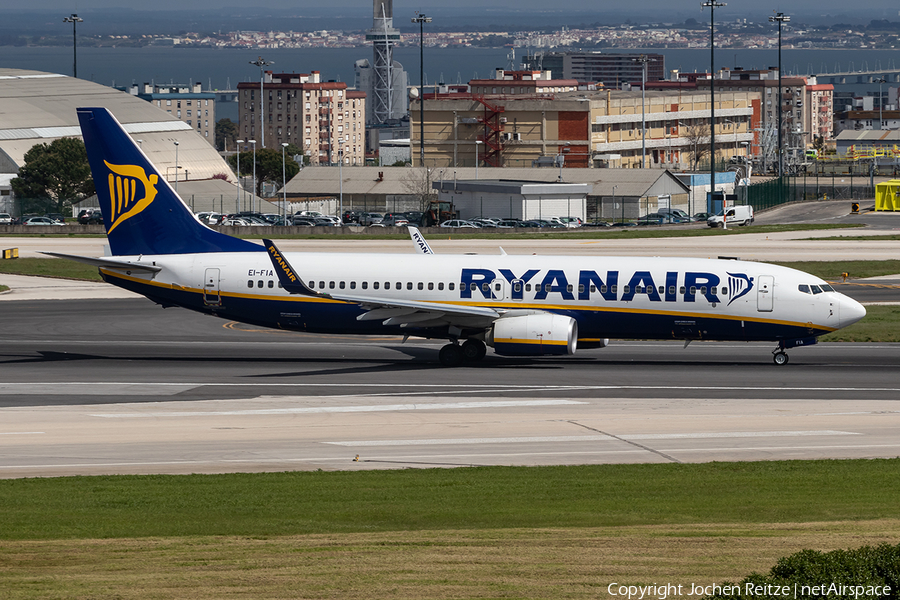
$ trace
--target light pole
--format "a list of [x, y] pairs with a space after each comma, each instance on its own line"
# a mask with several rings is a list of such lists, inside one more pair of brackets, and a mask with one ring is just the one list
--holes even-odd
[[283, 173], [283, 202], [282, 215], [283, 225], [286, 221], [286, 213], [287, 209], [286, 194], [286, 169], [285, 154], [285, 150], [288, 145], [287, 143], [281, 143], [282, 151]]
[[264, 67], [274, 64], [274, 61], [266, 61], [261, 56], [255, 61], [249, 61], [249, 64], [255, 65], [260, 68], [260, 122], [262, 134], [261, 135], [262, 147], [265, 147], [265, 134], [264, 111], [263, 85], [264, 81]]
[[782, 88], [782, 62], [781, 58], [782, 40], [782, 24], [790, 21], [790, 16], [787, 16], [782, 13], [777, 14], [769, 17], [769, 22], [778, 22], [778, 108], [777, 113], [778, 153], [778, 176], [782, 177], [784, 172], [783, 151], [783, 120], [782, 113], [783, 109]]
[[884, 130], [883, 117], [883, 105], [882, 86], [886, 81], [885, 77], [883, 76], [878, 79], [874, 81], [879, 84], [879, 96], [878, 100], [879, 104], [879, 130]]
[[249, 140], [252, 147], [253, 153], [253, 188], [250, 199], [250, 212], [252, 213], [254, 209], [254, 198], [257, 191], [256, 182], [256, 140]]
[[560, 149], [557, 156], [557, 161], [559, 168], [558, 182], [563, 182], [562, 174], [562, 170], [564, 162], [564, 156], [569, 150], [570, 142], [566, 142], [565, 147]]
[[[616, 191], [618, 186], [614, 185], [612, 189], [613, 197], [613, 205], [614, 207], [616, 196]], [[622, 202], [622, 223], [624, 223], [624, 206], [624, 202]]]
[[241, 144], [242, 144], [246, 141], [242, 139], [238, 139], [240, 140], [236, 140], [237, 145], [237, 174], [238, 184], [236, 204], [236, 212], [240, 212], [241, 208], [241, 193], [243, 189], [242, 184], [240, 165]]
[[343, 225], [343, 179], [342, 175], [343, 157], [343, 147], [340, 143], [338, 152], [339, 162], [339, 213], [338, 217]]
[[646, 132], [645, 109], [645, 93], [647, 70], [647, 63], [650, 61], [647, 55], [643, 54], [638, 58], [632, 60], [641, 64], [642, 72], [642, 84], [641, 88], [642, 94], [642, 130], [641, 134], [642, 144], [642, 157], [641, 168], [646, 168]]
[[424, 130], [424, 37], [424, 23], [428, 23], [432, 22], [432, 18], [417, 12], [415, 17], [411, 19], [411, 23], [418, 23], [420, 26], [420, 86], [419, 90], [420, 112], [420, 160], [421, 166], [425, 167]]
[[478, 180], [479, 178], [478, 172], [479, 162], [479, 158], [478, 149], [479, 145], [483, 143], [481, 140], [476, 140], [475, 143], [475, 179]]
[[174, 141], [175, 149], [175, 190], [177, 194], [178, 188], [178, 171], [179, 167], [178, 154], [179, 141]]
[[78, 17], [78, 15], [73, 13], [70, 17], [63, 18], [63, 22], [71, 22], [73, 25], [73, 77], [77, 78], [77, 45], [76, 24], [79, 22], [83, 22], [82, 18]]
[[[710, 107], [711, 111], [710, 122], [710, 172], [711, 176], [710, 189], [710, 201], [712, 206], [710, 208], [714, 207], [715, 195], [715, 125], [715, 92], [714, 39], [714, 11], [716, 7], [725, 7], [726, 3], [717, 2], [714, 0], [707, 0], [701, 6], [710, 8], [711, 12], [710, 41], [711, 59], [710, 68]], [[723, 210], [724, 208], [724, 196], [723, 198]]]

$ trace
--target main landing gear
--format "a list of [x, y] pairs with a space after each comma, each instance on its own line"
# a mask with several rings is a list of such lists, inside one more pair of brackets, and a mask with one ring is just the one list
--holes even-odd
[[439, 352], [439, 361], [443, 366], [452, 367], [460, 366], [464, 362], [476, 362], [482, 360], [486, 354], [486, 346], [482, 341], [474, 339], [467, 339], [461, 346], [456, 342], [451, 343], [442, 347]]
[[778, 349], [775, 351], [773, 351], [773, 360], [775, 364], [780, 366], [789, 363], [789, 357], [783, 350]]

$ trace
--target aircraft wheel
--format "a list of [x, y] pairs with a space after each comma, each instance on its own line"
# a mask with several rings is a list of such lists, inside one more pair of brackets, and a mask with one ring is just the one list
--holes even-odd
[[783, 352], [776, 352], [773, 357], [774, 363], [779, 366], [787, 364], [789, 362], [789, 358], [787, 354]]
[[462, 364], [464, 357], [462, 349], [455, 342], [442, 347], [439, 352], [439, 360], [442, 365], [448, 367], [455, 367]]
[[474, 362], [482, 360], [486, 354], [486, 347], [484, 343], [479, 340], [473, 339], [469, 339], [461, 345], [461, 350], [465, 360]]

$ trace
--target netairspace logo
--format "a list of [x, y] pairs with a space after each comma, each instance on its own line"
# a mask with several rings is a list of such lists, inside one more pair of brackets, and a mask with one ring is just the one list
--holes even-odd
[[665, 600], [672, 597], [695, 596], [699, 597], [715, 595], [730, 596], [735, 595], [777, 597], [791, 598], [795, 599], [813, 597], [845, 597], [854, 598], [887, 596], [891, 594], [891, 586], [854, 585], [833, 583], [823, 583], [811, 585], [804, 585], [796, 583], [792, 585], [757, 584], [751, 583], [726, 585], [718, 584], [703, 585], [693, 584], [689, 586], [681, 584], [656, 584], [644, 586], [625, 585], [615, 582], [608, 585], [607, 592], [610, 596], [636, 600], [648, 599]]

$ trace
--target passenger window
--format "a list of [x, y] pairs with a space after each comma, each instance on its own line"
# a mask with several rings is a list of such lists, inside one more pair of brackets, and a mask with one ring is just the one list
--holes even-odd
[[335, 287], [335, 283], [334, 281], [330, 281], [329, 284], [329, 289], [334, 289]]
[[354, 281], [355, 282], [350, 282], [350, 284], [349, 286], [351, 290], [354, 289], [356, 289], [356, 282]]
[[248, 284], [247, 287], [249, 288], [253, 288], [253, 282], [252, 280], [248, 280]]
[[571, 284], [567, 285], [567, 291], [568, 293], [572, 293], [573, 291], [573, 286], [574, 285]]
[[438, 290], [443, 290], [444, 288], [444, 284], [443, 282], [439, 282], [438, 285]]
[[705, 295], [707, 294], [707, 290], [706, 286], [701, 286], [700, 291], [701, 295]]
[[635, 292], [639, 294], [643, 294], [645, 292], [645, 288], [642, 286], [636, 286]]
[[501, 287], [502, 287], [500, 283], [496, 283], [495, 286], [495, 291], [501, 291]]
[[407, 288], [408, 290], [412, 290], [413, 288], [413, 283], [411, 282], [407, 282]]
[[376, 281], [374, 282], [373, 283], [373, 289], [378, 290], [379, 288], [380, 283]]
[[490, 290], [490, 285], [487, 283], [483, 283], [482, 286], [482, 291], [485, 292], [489, 292]]
[[308, 286], [310, 289], [314, 289], [315, 287], [315, 283], [314, 281], [310, 281], [308, 285]]
[[580, 294], [584, 293], [585, 289], [585, 288], [584, 284], [579, 284], [578, 292]]
[[384, 285], [384, 289], [386, 290], [390, 290], [390, 282], [385, 282]]
[[[365, 281], [361, 283], [362, 290], [363, 288], [364, 290], [368, 288], [368, 283]], [[375, 285], [377, 286], [377, 281]]]
[[718, 291], [716, 286], [712, 286], [714, 287], [711, 287], [710, 292], [712, 295], [717, 295], [717, 291]]
[[670, 295], [674, 295], [676, 292], [676, 287], [674, 286], [669, 286], [668, 291], [668, 292]]
[[448, 284], [448, 287], [449, 291], [453, 291], [455, 288], [455, 283], [452, 282]]
[[545, 288], [545, 292], [549, 292], [548, 293], [551, 291], [552, 285], [548, 283], [544, 286]]
[[526, 284], [525, 287], [525, 291], [527, 292], [531, 292], [532, 290], [532, 285], [530, 284]]
[[626, 285], [624, 286], [623, 287], [623, 293], [625, 294], [629, 294], [630, 292], [630, 285]]
[[319, 283], [319, 287], [320, 289], [324, 289], [325, 287], [325, 283], [324, 281], [320, 281]]
[[697, 289], [695, 286], [691, 286], [690, 289], [690, 295], [696, 295], [697, 291]]
[[429, 282], [428, 285], [428, 290], [430, 290], [430, 291], [434, 289], [434, 284], [433, 282]]
[[417, 286], [418, 290], [423, 290], [424, 288], [424, 286], [422, 282], [419, 282]]
[[[470, 283], [470, 291], [476, 291], [477, 289], [477, 284], [474, 283]], [[462, 286], [465, 284], [461, 284], [461, 288], [462, 290]]]
[[345, 283], [346, 282], [342, 281], [340, 282], [339, 283], [339, 288], [341, 289], [345, 289]]
[[810, 290], [809, 285], [805, 284], [801, 284], [798, 286], [798, 290], [803, 293], [809, 294]]
[[522, 285], [520, 282], [516, 282], [513, 286], [513, 290], [517, 293], [518, 293], [522, 291]]
[[680, 289], [679, 293], [683, 295], [686, 293], [686, 289], [685, 286], [681, 286]]
[[616, 295], [618, 286], [616, 285], [612, 285], [611, 288], [611, 293]]
[[727, 287], [724, 287], [720, 289], [720, 294], [723, 296], [727, 296], [729, 291]]
[[268, 288], [274, 288], [274, 280], [269, 280], [268, 283]]
[[258, 288], [262, 288], [264, 287], [264, 283], [263, 280], [258, 280], [257, 285]]
[[396, 282], [395, 289], [397, 290], [401, 290], [402, 288], [402, 283], [400, 282]]
[[[601, 295], [602, 294], [606, 294], [608, 290], [608, 288], [606, 285], [602, 285], [600, 288]], [[594, 291], [594, 286], [592, 286], [592, 291]]]

